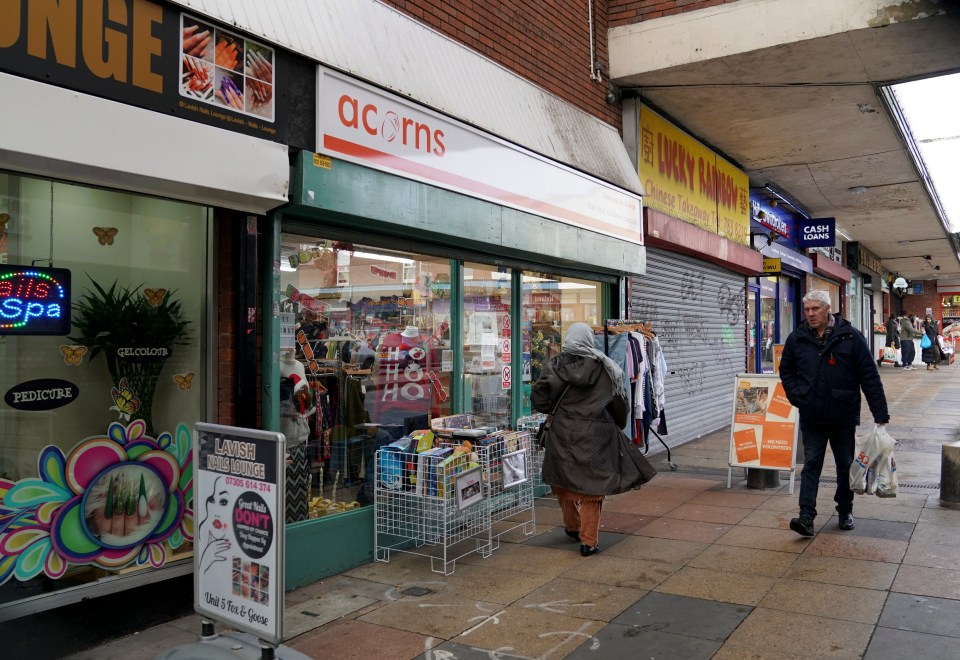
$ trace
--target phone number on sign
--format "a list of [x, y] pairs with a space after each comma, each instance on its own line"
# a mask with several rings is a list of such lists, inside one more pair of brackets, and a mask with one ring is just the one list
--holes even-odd
[[241, 487], [251, 491], [272, 492], [272, 488], [273, 484], [269, 483], [244, 479], [228, 476], [226, 479], [226, 485]]

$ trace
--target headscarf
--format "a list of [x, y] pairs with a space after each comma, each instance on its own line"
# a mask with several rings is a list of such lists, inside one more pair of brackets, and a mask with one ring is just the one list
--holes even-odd
[[593, 331], [590, 326], [581, 322], [572, 324], [568, 329], [562, 345], [562, 352], [597, 360], [601, 362], [613, 383], [615, 393], [619, 396], [626, 397], [626, 389], [624, 384], [623, 371], [615, 362], [603, 353], [595, 348]]

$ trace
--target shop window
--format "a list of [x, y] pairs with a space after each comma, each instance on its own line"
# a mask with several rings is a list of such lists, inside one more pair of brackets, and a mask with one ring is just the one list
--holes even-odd
[[546, 273], [523, 272], [522, 279], [521, 340], [523, 365], [521, 379], [523, 390], [521, 401], [521, 415], [531, 414], [530, 391], [533, 382], [539, 378], [544, 363], [559, 353], [566, 328], [574, 322], [584, 322], [594, 326], [602, 325], [601, 310], [601, 292], [599, 283]]
[[6, 402], [0, 408], [0, 475], [3, 479], [0, 534], [6, 550], [0, 552], [0, 603], [94, 582], [122, 571], [125, 576], [192, 556], [192, 465], [189, 460], [194, 422], [206, 419], [205, 322], [208, 210], [203, 207], [0, 172], [0, 263], [4, 264], [3, 310], [15, 308], [16, 266], [69, 270], [71, 283], [66, 292], [72, 323], [67, 335], [12, 334], [9, 327], [0, 331], [0, 387]]
[[760, 341], [761, 373], [774, 373], [774, 352], [773, 347], [777, 340], [776, 318], [777, 308], [777, 277], [772, 277], [759, 278], [760, 290]]
[[480, 423], [506, 428], [511, 425], [512, 356], [511, 297], [511, 270], [494, 266], [468, 262], [463, 264], [463, 317], [462, 324], [464, 355], [463, 360], [464, 393], [467, 398], [465, 411], [474, 414]]
[[293, 234], [281, 234], [281, 311], [290, 318], [289, 330], [281, 334], [281, 431], [286, 435], [291, 463], [288, 469], [287, 523], [334, 514], [373, 503], [374, 451], [414, 431], [428, 428], [431, 417], [447, 415], [452, 412], [451, 379], [453, 360], [450, 342], [450, 262], [446, 259]]

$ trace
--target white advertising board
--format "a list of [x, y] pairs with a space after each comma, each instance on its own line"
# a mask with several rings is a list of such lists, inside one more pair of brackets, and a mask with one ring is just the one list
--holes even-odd
[[281, 644], [283, 631], [284, 571], [284, 542], [285, 440], [283, 434], [197, 422], [194, 449], [194, 464], [196, 469], [194, 575], [195, 610], [202, 615], [229, 625], [273, 644]]

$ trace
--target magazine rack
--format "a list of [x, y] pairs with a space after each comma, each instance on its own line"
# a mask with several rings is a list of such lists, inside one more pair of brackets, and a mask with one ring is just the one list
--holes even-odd
[[522, 528], [524, 534], [534, 534], [533, 484], [530, 479], [530, 433], [510, 432], [470, 441], [474, 446], [472, 452], [457, 452], [451, 438], [438, 438], [440, 442], [434, 449], [421, 453], [400, 452], [385, 448], [377, 451], [375, 465], [375, 561], [388, 562], [393, 551], [429, 557], [433, 572], [449, 575], [454, 572], [456, 560], [475, 552], [486, 558], [499, 546], [499, 537], [509, 531]]

